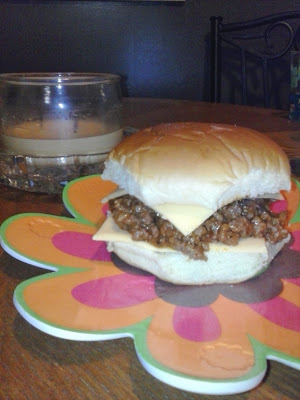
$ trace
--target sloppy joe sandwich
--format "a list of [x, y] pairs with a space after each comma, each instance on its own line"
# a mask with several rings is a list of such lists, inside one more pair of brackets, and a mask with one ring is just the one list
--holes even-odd
[[114, 181], [120, 187], [104, 201], [108, 201], [110, 211], [106, 221], [94, 236], [95, 240], [107, 241], [108, 250], [114, 252], [127, 263], [152, 273], [161, 279], [177, 284], [202, 284], [242, 282], [265, 270], [273, 258], [290, 239], [286, 226], [286, 211], [276, 214], [271, 211], [270, 204], [281, 196], [280, 191], [290, 189], [290, 169], [287, 157], [278, 145], [257, 131], [236, 126], [207, 123], [188, 122], [163, 124], [142, 130], [126, 138], [112, 150], [106, 162], [102, 179]]

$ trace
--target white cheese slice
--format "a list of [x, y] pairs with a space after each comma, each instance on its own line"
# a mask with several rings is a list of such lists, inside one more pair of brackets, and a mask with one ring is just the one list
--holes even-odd
[[265, 194], [258, 196], [257, 197], [257, 198], [261, 198], [277, 200], [284, 200], [284, 196], [280, 193], [271, 194], [269, 193], [265, 193]]
[[[200, 206], [192, 205], [163, 204], [162, 204], [151, 207], [157, 212], [165, 219], [169, 220], [180, 232], [186, 236], [192, 232], [208, 218], [215, 212], [211, 209]], [[102, 199], [101, 200], [102, 203], [106, 203], [110, 200], [127, 194], [125, 190], [118, 188], [117, 189]]]
[[94, 234], [93, 239], [98, 241], [113, 242], [120, 242], [131, 243], [136, 245], [147, 249], [165, 252], [169, 252], [170, 251], [175, 252], [175, 250], [168, 248], [155, 247], [147, 242], [137, 241], [133, 241], [130, 234], [126, 231], [119, 228], [115, 223], [112, 217], [109, 215], [98, 231]]
[[154, 210], [161, 214], [163, 218], [169, 220], [184, 236], [188, 235], [192, 232], [207, 219], [214, 213], [214, 210], [200, 206], [192, 205], [161, 204], [153, 207]]
[[[110, 242], [123, 242], [128, 243], [144, 248], [154, 251], [161, 252], [176, 252], [176, 250], [170, 248], [164, 247], [156, 247], [147, 242], [137, 241], [133, 241], [130, 234], [126, 231], [121, 230], [115, 223], [112, 217], [108, 215], [108, 217], [100, 228], [93, 237], [94, 240]], [[209, 246], [211, 251], [221, 252], [250, 253], [252, 252], [257, 253], [267, 253], [267, 248], [264, 239], [260, 238], [244, 238], [239, 241], [238, 245], [234, 246], [229, 246], [222, 243], [210, 243]]]
[[110, 200], [124, 195], [128, 193], [123, 189], [118, 188], [116, 189], [108, 195], [101, 199], [101, 201], [103, 204], [108, 202]]
[[[186, 236], [191, 233], [215, 212], [213, 209], [195, 205], [186, 205], [170, 204], [166, 203], [153, 206], [152, 207], [155, 211], [159, 213], [163, 218], [169, 220], [182, 234]], [[128, 193], [124, 190], [119, 188], [101, 200], [102, 204], [114, 198], [122, 196]], [[257, 197], [266, 198], [270, 198], [279, 199], [282, 197], [280, 193], [278, 194], [267, 194]]]
[[[157, 205], [151, 207], [156, 211], [164, 218], [168, 220], [185, 236], [191, 233], [199, 226], [211, 216], [215, 211], [212, 209], [200, 206], [194, 205], [185, 205], [169, 204], [165, 204]], [[267, 194], [257, 197], [262, 198], [282, 199], [284, 197], [280, 194]]]

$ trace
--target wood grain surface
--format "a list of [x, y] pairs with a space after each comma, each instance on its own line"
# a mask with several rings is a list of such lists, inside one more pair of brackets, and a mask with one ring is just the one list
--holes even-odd
[[[128, 338], [102, 342], [70, 341], [49, 336], [28, 324], [18, 313], [13, 304], [13, 295], [15, 287], [21, 282], [45, 272], [23, 263], [11, 257], [0, 248], [0, 400], [76, 400], [114, 399], [151, 400], [181, 400], [186, 399], [221, 400], [298, 400], [300, 395], [300, 386], [299, 371], [273, 361], [269, 362], [266, 377], [258, 387], [247, 393], [225, 396], [212, 396], [195, 394], [173, 388], [157, 380], [144, 370], [137, 358], [132, 340]], [[169, 100], [141, 99], [124, 99], [124, 125], [139, 128], [162, 122], [199, 120], [232, 123], [258, 129], [266, 133], [280, 144], [291, 158], [300, 157], [300, 122], [290, 122], [284, 112], [247, 107], [228, 105]], [[39, 212], [56, 215], [68, 215], [61, 201], [61, 195], [51, 195], [26, 192], [0, 185], [0, 223], [10, 216], [24, 212]]]

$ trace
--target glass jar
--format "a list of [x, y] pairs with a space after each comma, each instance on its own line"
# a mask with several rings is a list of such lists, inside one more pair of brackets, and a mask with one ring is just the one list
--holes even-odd
[[11, 73], [0, 75], [1, 150], [0, 159], [0, 181], [6, 184], [26, 190], [52, 193], [60, 192], [67, 182], [78, 177], [102, 172], [104, 160], [109, 152], [122, 138], [121, 114], [122, 98], [120, 86], [120, 77], [112, 74], [90, 73]]

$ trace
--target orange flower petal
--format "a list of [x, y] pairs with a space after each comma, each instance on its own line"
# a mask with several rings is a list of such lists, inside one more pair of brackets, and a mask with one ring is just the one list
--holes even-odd
[[[247, 332], [262, 343], [269, 347], [293, 357], [300, 357], [300, 335], [297, 326], [299, 326], [300, 314], [300, 287], [284, 280], [284, 288], [282, 292], [278, 297], [279, 301], [278, 306], [282, 307], [278, 311], [278, 316], [275, 311], [273, 320], [267, 318], [254, 311], [249, 306], [244, 312], [243, 319], [248, 322]], [[279, 323], [281, 316], [288, 312], [291, 307], [294, 313], [296, 309], [296, 321], [292, 320], [292, 315], [288, 315], [287, 322], [289, 322], [285, 327], [282, 321], [282, 327]]]
[[[70, 183], [63, 192], [63, 199], [69, 211], [75, 216], [81, 219], [85, 219], [90, 222], [99, 226], [103, 223], [105, 216], [102, 211], [103, 202], [102, 204], [100, 200], [106, 196], [117, 188], [117, 185], [110, 181], [103, 181], [100, 176], [92, 176], [87, 178], [80, 178]], [[84, 197], [84, 203], [82, 200]]]
[[71, 231], [85, 233], [92, 235], [96, 232], [96, 228], [92, 226], [79, 223], [74, 220], [70, 219], [39, 214], [26, 214], [13, 217], [5, 231], [5, 239], [11, 248], [16, 249], [18, 253], [27, 258], [45, 264], [45, 269], [49, 266], [66, 267], [87, 268], [91, 268], [98, 262], [91, 260], [77, 257], [66, 253], [58, 249], [52, 242], [52, 238], [57, 234], [66, 231]]
[[[158, 360], [161, 364], [178, 372], [201, 378], [214, 378], [219, 379], [240, 377], [248, 372], [254, 366], [254, 357], [252, 348], [247, 336], [244, 331], [239, 329], [240, 321], [240, 317], [236, 314], [228, 323], [226, 319], [220, 322], [220, 314], [218, 308], [224, 310], [228, 305], [228, 301], [221, 297], [215, 302], [212, 308], [218, 316], [221, 327], [221, 334], [216, 340], [202, 341], [188, 340], [179, 335], [174, 331], [173, 318], [176, 306], [166, 303], [162, 303], [155, 314], [150, 324], [147, 337], [147, 342], [149, 350], [154, 358]], [[236, 329], [233, 336], [231, 331]], [[242, 309], [244, 305], [237, 305]], [[230, 313], [234, 316], [234, 309]], [[233, 327], [229, 324], [234, 322]]]
[[71, 330], [91, 332], [97, 332], [123, 328], [140, 322], [152, 315], [157, 306], [158, 299], [151, 300], [143, 303], [124, 308], [114, 309], [102, 309], [98, 307], [93, 307], [82, 303], [72, 296], [72, 290], [80, 284], [106, 277], [117, 276], [121, 273], [112, 263], [104, 263], [93, 270], [88, 270], [76, 273], [60, 275], [54, 274], [45, 279], [39, 279], [22, 288], [18, 287], [22, 292], [22, 302], [37, 318], [45, 321], [49, 325], [58, 326], [65, 330]]

